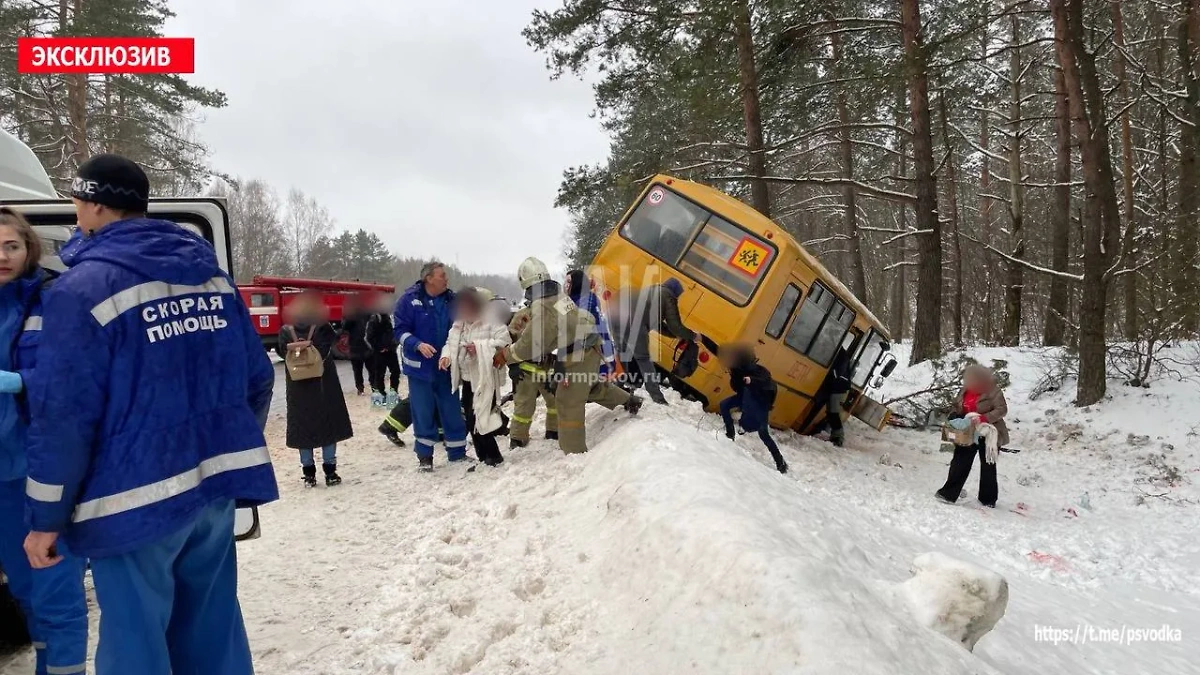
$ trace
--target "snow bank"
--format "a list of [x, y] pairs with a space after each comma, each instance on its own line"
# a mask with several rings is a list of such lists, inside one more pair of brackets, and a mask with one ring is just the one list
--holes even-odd
[[737, 446], [675, 422], [625, 424], [596, 446], [575, 488], [563, 498], [560, 512], [572, 521], [572, 559], [590, 561], [579, 569], [577, 580], [586, 587], [605, 589], [601, 597], [601, 641], [616, 648], [593, 663], [563, 668], [570, 673], [841, 673], [989, 673], [993, 670], [966, 652], [917, 625], [892, 579], [905, 571], [897, 562], [868, 552], [873, 541], [893, 535], [865, 529], [858, 516], [811, 497], [792, 480], [746, 458]]
[[963, 644], [968, 650], [972, 650], [980, 638], [992, 629], [1003, 616], [1008, 604], [1008, 583], [1000, 574], [940, 553], [925, 553], [912, 562], [914, 577], [903, 584], [919, 623]]

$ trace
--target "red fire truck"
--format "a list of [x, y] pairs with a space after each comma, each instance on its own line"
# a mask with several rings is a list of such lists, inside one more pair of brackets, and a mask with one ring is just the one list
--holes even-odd
[[[264, 346], [269, 351], [276, 349], [286, 307], [303, 291], [316, 291], [320, 293], [328, 310], [331, 323], [340, 328], [346, 301], [354, 297], [367, 302], [380, 294], [393, 294], [396, 286], [369, 283], [262, 276], [255, 276], [250, 284], [237, 286], [242, 298], [248, 308]], [[336, 357], [345, 358], [348, 352], [347, 338], [343, 336], [334, 351]]]

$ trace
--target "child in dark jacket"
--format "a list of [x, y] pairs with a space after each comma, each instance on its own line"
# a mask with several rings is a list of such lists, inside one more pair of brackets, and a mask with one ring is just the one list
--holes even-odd
[[720, 403], [720, 411], [725, 424], [726, 434], [731, 440], [736, 438], [732, 416], [733, 409], [741, 409], [740, 427], [747, 432], [757, 432], [771, 454], [780, 473], [787, 473], [788, 466], [769, 432], [769, 413], [774, 404], [777, 389], [769, 370], [758, 363], [752, 347], [740, 345], [731, 345], [721, 349], [720, 357], [730, 371], [730, 384], [735, 393]]

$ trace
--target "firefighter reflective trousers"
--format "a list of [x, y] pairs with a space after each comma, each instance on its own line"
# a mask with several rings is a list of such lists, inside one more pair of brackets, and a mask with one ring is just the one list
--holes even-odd
[[611, 410], [624, 405], [631, 395], [615, 385], [600, 380], [599, 371], [602, 359], [599, 349], [589, 349], [580, 360], [563, 364], [563, 373], [557, 384], [555, 395], [559, 417], [559, 442], [561, 450], [566, 454], [587, 453], [585, 421], [586, 405], [590, 402], [597, 403]]
[[539, 397], [543, 399], [547, 408], [546, 419], [546, 432], [558, 432], [558, 414], [556, 401], [548, 383], [546, 372], [530, 363], [521, 363], [520, 368], [521, 377], [514, 387], [514, 407], [510, 430], [510, 438], [517, 441], [528, 442], [530, 438], [530, 426], [536, 410], [537, 401]]

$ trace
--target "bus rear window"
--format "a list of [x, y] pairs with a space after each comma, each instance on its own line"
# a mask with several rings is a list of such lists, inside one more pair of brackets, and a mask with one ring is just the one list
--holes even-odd
[[680, 269], [736, 304], [743, 305], [749, 300], [770, 262], [773, 254], [773, 249], [760, 239], [714, 214], [709, 219], [683, 258]]
[[694, 232], [710, 216], [706, 210], [660, 186], [655, 185], [623, 225], [621, 231], [622, 235], [654, 257], [673, 266], [677, 265]]
[[655, 184], [621, 227], [620, 234], [635, 245], [738, 306], [746, 306], [771, 264], [777, 250], [775, 246], [661, 185]]

